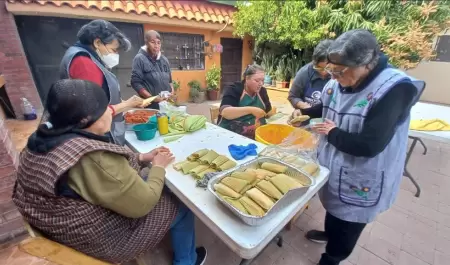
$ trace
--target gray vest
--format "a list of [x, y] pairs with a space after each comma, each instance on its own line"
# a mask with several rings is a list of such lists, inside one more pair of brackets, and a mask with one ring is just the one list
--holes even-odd
[[[72, 46], [66, 52], [62, 59], [60, 66], [60, 79], [66, 79], [70, 78], [69, 71], [71, 63], [74, 57], [79, 53], [88, 54], [93, 61], [100, 68], [104, 75], [108, 86], [110, 97], [110, 105], [118, 104], [122, 102], [120, 91], [120, 85], [118, 80], [116, 76], [111, 72], [100, 62], [94, 57], [85, 49], [80, 47]], [[116, 144], [124, 146], [125, 142], [125, 125], [124, 118], [122, 114], [118, 114], [112, 118], [113, 120], [111, 128], [111, 134], [113, 139]]]
[[[356, 157], [340, 151], [327, 142], [326, 138], [321, 139], [318, 151], [319, 162], [330, 170], [329, 180], [321, 190], [319, 194], [323, 205], [328, 212], [338, 218], [346, 221], [364, 223], [372, 222], [378, 214], [390, 208], [396, 199], [403, 173], [407, 149], [410, 118], [408, 114], [397, 126], [396, 131], [391, 141], [383, 151], [373, 158], [365, 157]], [[424, 82], [411, 78], [401, 71], [393, 68], [387, 68], [380, 73], [365, 89], [357, 93], [341, 93], [337, 80], [330, 80], [324, 88], [322, 95], [323, 109], [323, 117], [332, 120], [340, 130], [353, 133], [361, 132], [367, 114], [376, 101], [383, 97], [392, 87], [400, 82], [412, 82], [418, 90], [417, 96], [410, 107], [417, 102], [425, 86]]]

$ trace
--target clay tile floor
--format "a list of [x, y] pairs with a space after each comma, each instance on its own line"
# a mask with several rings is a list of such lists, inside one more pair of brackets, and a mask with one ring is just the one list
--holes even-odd
[[[394, 206], [388, 211], [380, 215], [375, 222], [366, 227], [353, 253], [342, 265], [450, 265], [450, 163], [450, 146], [427, 140], [428, 154], [423, 157], [421, 145], [417, 146], [409, 165], [410, 172], [416, 177], [422, 188], [422, 194], [420, 198], [414, 197], [415, 189], [408, 179], [404, 179], [401, 186], [401, 190]], [[325, 212], [318, 199], [314, 198], [310, 205], [291, 231], [284, 231], [285, 244], [280, 248], [271, 243], [251, 265], [313, 265], [317, 263], [325, 246], [307, 241], [304, 237], [305, 232], [311, 229], [323, 229], [323, 220]], [[239, 265], [239, 257], [230, 250], [207, 228], [201, 222], [197, 222], [197, 240], [199, 245], [204, 245], [209, 249], [207, 265]], [[7, 245], [0, 246], [0, 264], [11, 265], [36, 265], [51, 264], [23, 253], [12, 242]], [[168, 240], [164, 240], [158, 247], [146, 256], [151, 264], [162, 265], [170, 265], [170, 250]], [[208, 104], [188, 106], [189, 113], [209, 115]]]

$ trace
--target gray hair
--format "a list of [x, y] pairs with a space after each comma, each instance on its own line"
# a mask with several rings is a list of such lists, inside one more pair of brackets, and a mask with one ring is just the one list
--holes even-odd
[[132, 45], [129, 39], [118, 29], [111, 23], [109, 21], [98, 19], [99, 20], [94, 20], [82, 26], [78, 32], [77, 37], [80, 42], [85, 45], [92, 45], [96, 39], [100, 39], [101, 42], [105, 44], [109, 44], [116, 40], [119, 42], [119, 48], [125, 51], [130, 50]]
[[248, 65], [246, 69], [244, 70], [243, 75], [244, 80], [245, 78], [253, 75], [257, 73], [258, 72], [265, 72], [265, 70], [262, 66], [255, 64], [251, 64], [253, 65]]
[[157, 31], [153, 30], [148, 30], [150, 31], [145, 32], [144, 38], [146, 43], [150, 41], [152, 37], [154, 37], [159, 40], [161, 40], [161, 36]]
[[322, 62], [327, 61], [328, 50], [330, 46], [333, 42], [333, 40], [327, 39], [320, 41], [316, 47], [315, 48], [312, 57], [313, 64], [316, 64]]
[[350, 67], [367, 66], [372, 69], [377, 63], [380, 55], [380, 47], [376, 38], [372, 33], [367, 30], [361, 29], [354, 29], [346, 32], [339, 36], [331, 45], [328, 50], [328, 61], [331, 63]]

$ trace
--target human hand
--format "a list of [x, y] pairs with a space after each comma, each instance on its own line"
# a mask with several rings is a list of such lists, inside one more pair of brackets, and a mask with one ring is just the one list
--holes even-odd
[[143, 105], [143, 101], [144, 101], [141, 97], [134, 95], [125, 101], [125, 102], [129, 108], [137, 108]]
[[296, 107], [300, 109], [304, 109], [311, 108], [311, 105], [309, 103], [300, 101], [296, 104]]
[[336, 126], [334, 122], [328, 119], [324, 119], [326, 120], [322, 123], [318, 123], [314, 125], [311, 127], [313, 131], [319, 134], [321, 134], [328, 135], [330, 131], [334, 128], [336, 128]]
[[153, 158], [152, 165], [154, 166], [158, 166], [164, 168], [166, 168], [169, 164], [173, 162], [175, 158], [172, 153], [168, 152], [160, 152]]
[[145, 162], [151, 162], [157, 154], [161, 152], [164, 153], [170, 153], [170, 150], [166, 147], [163, 146], [161, 147], [156, 148], [151, 151], [147, 153], [144, 153], [140, 154], [139, 159], [140, 161]]
[[266, 116], [266, 112], [262, 109], [257, 107], [250, 107], [251, 109], [251, 114], [257, 119], [258, 119], [262, 118]]
[[292, 123], [291, 121], [295, 119], [297, 117], [302, 115], [302, 113], [300, 109], [295, 109], [294, 111], [289, 118], [287, 122], [288, 124], [292, 126], [297, 127], [301, 124], [299, 123]]

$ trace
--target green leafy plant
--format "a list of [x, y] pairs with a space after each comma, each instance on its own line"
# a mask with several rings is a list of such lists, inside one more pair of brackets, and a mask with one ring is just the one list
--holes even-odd
[[206, 78], [207, 90], [219, 90], [219, 88], [221, 77], [221, 69], [220, 67], [216, 67], [215, 63], [207, 72], [206, 74]]
[[287, 67], [288, 77], [290, 77], [290, 79], [293, 79], [300, 68], [301, 68], [302, 62], [301, 58], [298, 57], [295, 53], [291, 52], [290, 56], [287, 60]]
[[250, 0], [237, 2], [238, 11], [233, 14], [234, 28], [234, 34], [241, 37], [249, 35], [255, 39], [255, 43], [273, 42], [283, 45], [290, 45], [294, 48], [304, 51], [312, 50], [323, 38], [334, 38], [346, 31], [359, 28], [370, 30], [375, 34], [384, 52], [389, 55], [391, 63], [398, 67], [406, 69], [415, 67], [422, 60], [432, 59], [434, 55], [433, 43], [437, 36], [446, 28], [450, 27], [450, 1], [446, 0], [434, 1], [379, 0], [375, 1], [359, 0], [333, 0], [283, 1], [269, 0], [263, 1]]
[[198, 97], [199, 94], [201, 90], [201, 83], [197, 80], [193, 80], [189, 82], [188, 85], [190, 88], [190, 97], [194, 99], [194, 98]]
[[272, 53], [267, 52], [262, 56], [262, 60], [261, 65], [265, 70], [266, 74], [271, 77], [274, 77], [275, 75], [275, 68], [277, 64], [277, 60], [276, 56]]
[[288, 69], [287, 66], [287, 60], [286, 56], [283, 55], [278, 61], [278, 65], [276, 70], [275, 72], [276, 80], [282, 82], [287, 80]]
[[179, 90], [180, 90], [180, 81], [175, 80], [174, 79], [172, 83], [173, 87], [173, 88], [175, 92]]

